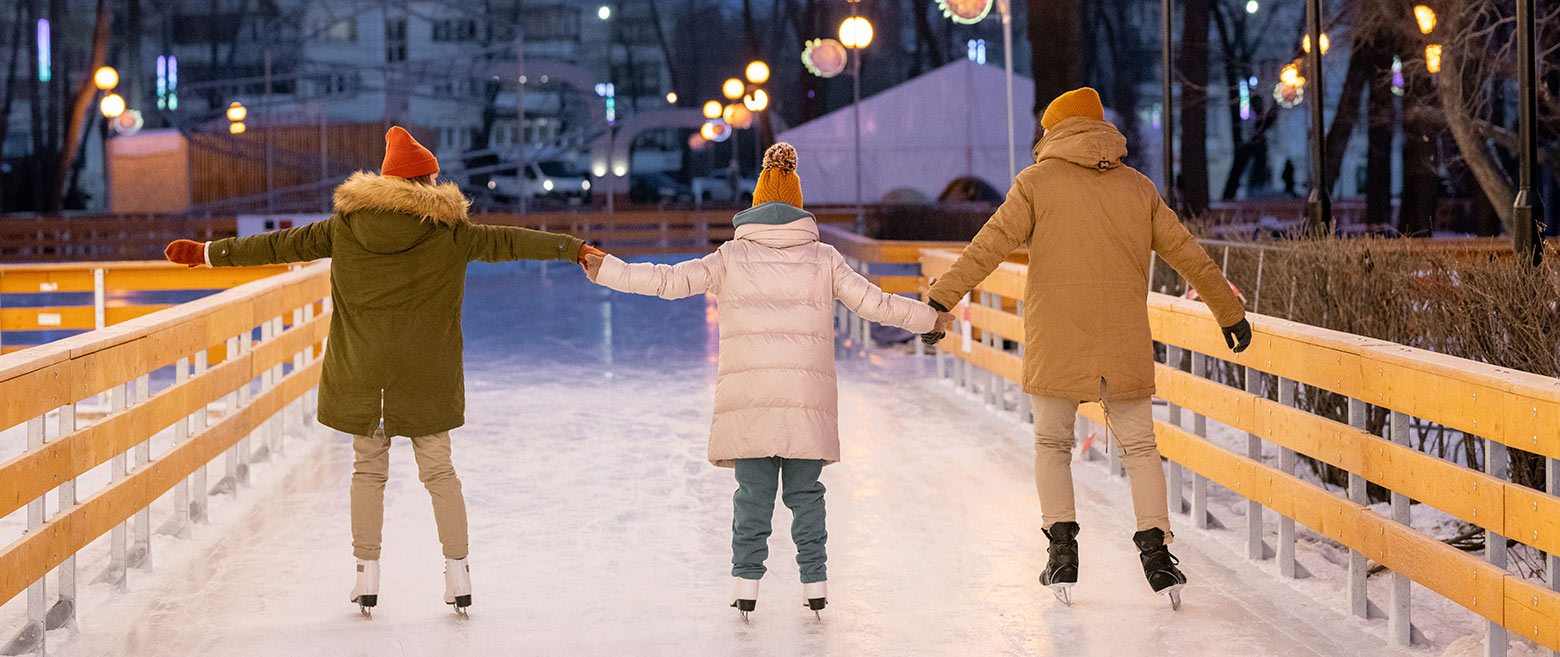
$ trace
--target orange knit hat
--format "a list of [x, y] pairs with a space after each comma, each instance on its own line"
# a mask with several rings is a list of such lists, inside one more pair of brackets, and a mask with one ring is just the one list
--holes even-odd
[[1093, 88], [1083, 87], [1065, 93], [1059, 96], [1050, 103], [1042, 116], [1041, 123], [1044, 130], [1050, 130], [1057, 124], [1067, 119], [1081, 116], [1100, 120], [1104, 120], [1103, 107], [1099, 95]]
[[755, 207], [763, 203], [773, 201], [781, 201], [798, 208], [802, 207], [803, 201], [799, 178], [795, 172], [797, 164], [797, 154], [793, 146], [783, 141], [771, 146], [765, 153], [762, 165], [762, 170], [753, 195], [753, 203]]
[[381, 170], [383, 175], [407, 178], [429, 175], [439, 172], [438, 160], [431, 152], [420, 144], [402, 127], [394, 126], [385, 134], [386, 148]]

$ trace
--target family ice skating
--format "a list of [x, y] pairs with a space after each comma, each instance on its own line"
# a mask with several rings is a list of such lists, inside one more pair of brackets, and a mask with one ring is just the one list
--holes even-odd
[[17, 0], [0, 4], [0, 657], [173, 657], [845, 655], [1063, 657], [1560, 657], [1560, 140], [1560, 9], [1545, 0], [264, 0]]

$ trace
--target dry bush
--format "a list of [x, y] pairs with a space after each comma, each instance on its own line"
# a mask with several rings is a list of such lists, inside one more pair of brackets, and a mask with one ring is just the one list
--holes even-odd
[[[1302, 323], [1388, 341], [1551, 377], [1560, 377], [1560, 254], [1552, 246], [1543, 266], [1531, 269], [1504, 255], [1471, 255], [1432, 241], [1366, 238], [1305, 240], [1259, 244], [1209, 244], [1210, 254], [1247, 298], [1248, 309]], [[1414, 420], [1413, 427], [1418, 449], [1478, 469], [1484, 465], [1484, 441], [1435, 424]], [[1296, 404], [1334, 420], [1347, 421], [1347, 398], [1307, 386]], [[1538, 489], [1543, 487], [1543, 458], [1515, 449], [1510, 450], [1512, 480]], [[1176, 294], [1184, 284], [1163, 266], [1156, 270], [1156, 288]], [[1369, 407], [1367, 429], [1384, 436], [1388, 409]], [[1312, 465], [1325, 482], [1345, 486], [1347, 474], [1313, 461]], [[1218, 377], [1237, 386], [1240, 373], [1231, 368]], [[1371, 496], [1379, 499], [1385, 492], [1376, 489]], [[1264, 386], [1270, 398], [1276, 385]]]

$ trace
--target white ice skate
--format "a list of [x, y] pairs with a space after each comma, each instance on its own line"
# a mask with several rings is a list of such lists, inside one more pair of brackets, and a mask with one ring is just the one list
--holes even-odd
[[472, 589], [469, 571], [469, 563], [467, 558], [460, 559], [446, 559], [445, 575], [446, 587], [444, 598], [445, 603], [453, 606], [457, 614], [467, 616], [467, 608], [472, 604]]
[[819, 612], [824, 609], [827, 603], [827, 581], [819, 581], [821, 582], [807, 583], [804, 584], [804, 595], [805, 601], [804, 606], [815, 612], [815, 617], [821, 620], [821, 615]]
[[744, 622], [748, 621], [749, 613], [755, 610], [760, 579], [749, 579], [738, 577], [735, 582], [732, 607], [737, 609]]
[[366, 560], [358, 559], [356, 563], [356, 580], [348, 601], [360, 605], [360, 611], [365, 617], [372, 618], [372, 608], [376, 606], [380, 579], [380, 564], [378, 560]]

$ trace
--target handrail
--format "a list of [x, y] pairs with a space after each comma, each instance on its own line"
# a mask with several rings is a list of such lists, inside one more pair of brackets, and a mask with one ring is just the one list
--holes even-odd
[[164, 261], [114, 261], [110, 262], [79, 262], [0, 264], [0, 294], [22, 295], [91, 292], [93, 296], [91, 305], [68, 305], [0, 307], [0, 354], [17, 351], [27, 347], [4, 343], [7, 332], [25, 331], [90, 330], [115, 325], [170, 307], [165, 304], [126, 304], [117, 299], [127, 292], [143, 291], [228, 289], [238, 285], [288, 271], [285, 265], [238, 268], [191, 268]]
[[[283, 415], [300, 419], [311, 407], [330, 319], [329, 263], [316, 263], [120, 324], [0, 357], [0, 429], [27, 425], [28, 450], [0, 464], [0, 516], [27, 507], [28, 533], [0, 549], [0, 602], [28, 590], [28, 623], [11, 645], [40, 645], [45, 625], [52, 629], [75, 615], [75, 553], [105, 533], [112, 534], [111, 563], [105, 578], [123, 587], [125, 569], [150, 562], [150, 504], [167, 491], [176, 490], [170, 531], [178, 535], [206, 515], [206, 464], [222, 454], [226, 461], [227, 487], [245, 480], [249, 461], [280, 450]], [[75, 478], [105, 463], [111, 464], [111, 483], [83, 499], [76, 499]], [[93, 423], [78, 422], [77, 404], [106, 390], [110, 398], [111, 412]], [[175, 383], [153, 393], [148, 375], [172, 365]], [[45, 596], [44, 577], [57, 568], [60, 594], [51, 609]], [[153, 458], [151, 438], [172, 426], [173, 445]], [[60, 512], [46, 519], [44, 497], [58, 491]], [[208, 349], [224, 347], [225, 360], [208, 368]], [[59, 437], [45, 442], [48, 421], [57, 420]], [[259, 392], [251, 398], [252, 383], [259, 378]], [[257, 326], [262, 339], [252, 342]]]
[[[1560, 593], [1505, 569], [1506, 539], [1552, 554], [1560, 553], [1560, 496], [1509, 482], [1504, 457], [1508, 446], [1547, 457], [1549, 469], [1560, 467], [1560, 380], [1250, 313], [1254, 342], [1242, 355], [1230, 353], [1210, 312], [1203, 303], [1152, 293], [1147, 301], [1153, 339], [1164, 345], [1167, 362], [1156, 364], [1157, 395], [1171, 404], [1170, 421], [1155, 421], [1161, 451], [1170, 462], [1171, 509], [1182, 509], [1182, 467], [1193, 472], [1192, 522], [1207, 527], [1206, 482], [1213, 481], [1247, 498], [1247, 557], [1269, 559], [1263, 532], [1264, 508], [1280, 515], [1276, 557], [1280, 573], [1291, 578], [1302, 572], [1294, 558], [1295, 522], [1349, 547], [1355, 556], [1349, 568], [1350, 611], [1364, 617], [1370, 606], [1365, 587], [1367, 558], [1393, 571], [1389, 624], [1395, 642], [1412, 641], [1408, 582], [1413, 581], [1486, 618], [1502, 655], [1507, 632], [1560, 651]], [[967, 311], [972, 337], [967, 348], [959, 338], [938, 344], [940, 373], [948, 356], [991, 377], [983, 383], [971, 373], [955, 372], [963, 384], [992, 389], [1022, 383], [1022, 356], [1004, 347], [1004, 339], [1023, 343], [1022, 312], [1005, 310], [1002, 299], [1022, 301], [1026, 266], [1007, 261], [979, 286]], [[1417, 418], [1482, 437], [1488, 455], [1483, 473], [1424, 453], [1408, 445], [1409, 427]], [[1488, 558], [1482, 560], [1408, 526], [1408, 500], [1414, 499], [1487, 530]], [[1335, 392], [1350, 399], [1351, 423], [1340, 423], [1293, 407], [1300, 386]], [[1346, 497], [1294, 476], [1296, 457], [1302, 453], [1351, 473]], [[1247, 433], [1245, 453], [1232, 451], [1207, 440], [1207, 418]], [[1246, 390], [1205, 378], [1215, 357], [1244, 367]], [[921, 271], [930, 278], [946, 272], [957, 258], [956, 251], [924, 250]], [[1381, 438], [1364, 429], [1367, 404], [1391, 410], [1390, 436]], [[1370, 510], [1365, 493], [1367, 480], [1393, 491], [1390, 518]], [[1098, 405], [1082, 405], [1079, 413], [1103, 428], [1105, 420]], [[1278, 447], [1278, 467], [1261, 460], [1265, 442]], [[1191, 432], [1181, 426], [1181, 409], [1193, 411], [1196, 428]], [[1276, 381], [1276, 402], [1262, 386], [1265, 378]], [[1182, 353], [1191, 353], [1192, 373], [1181, 370]]]

